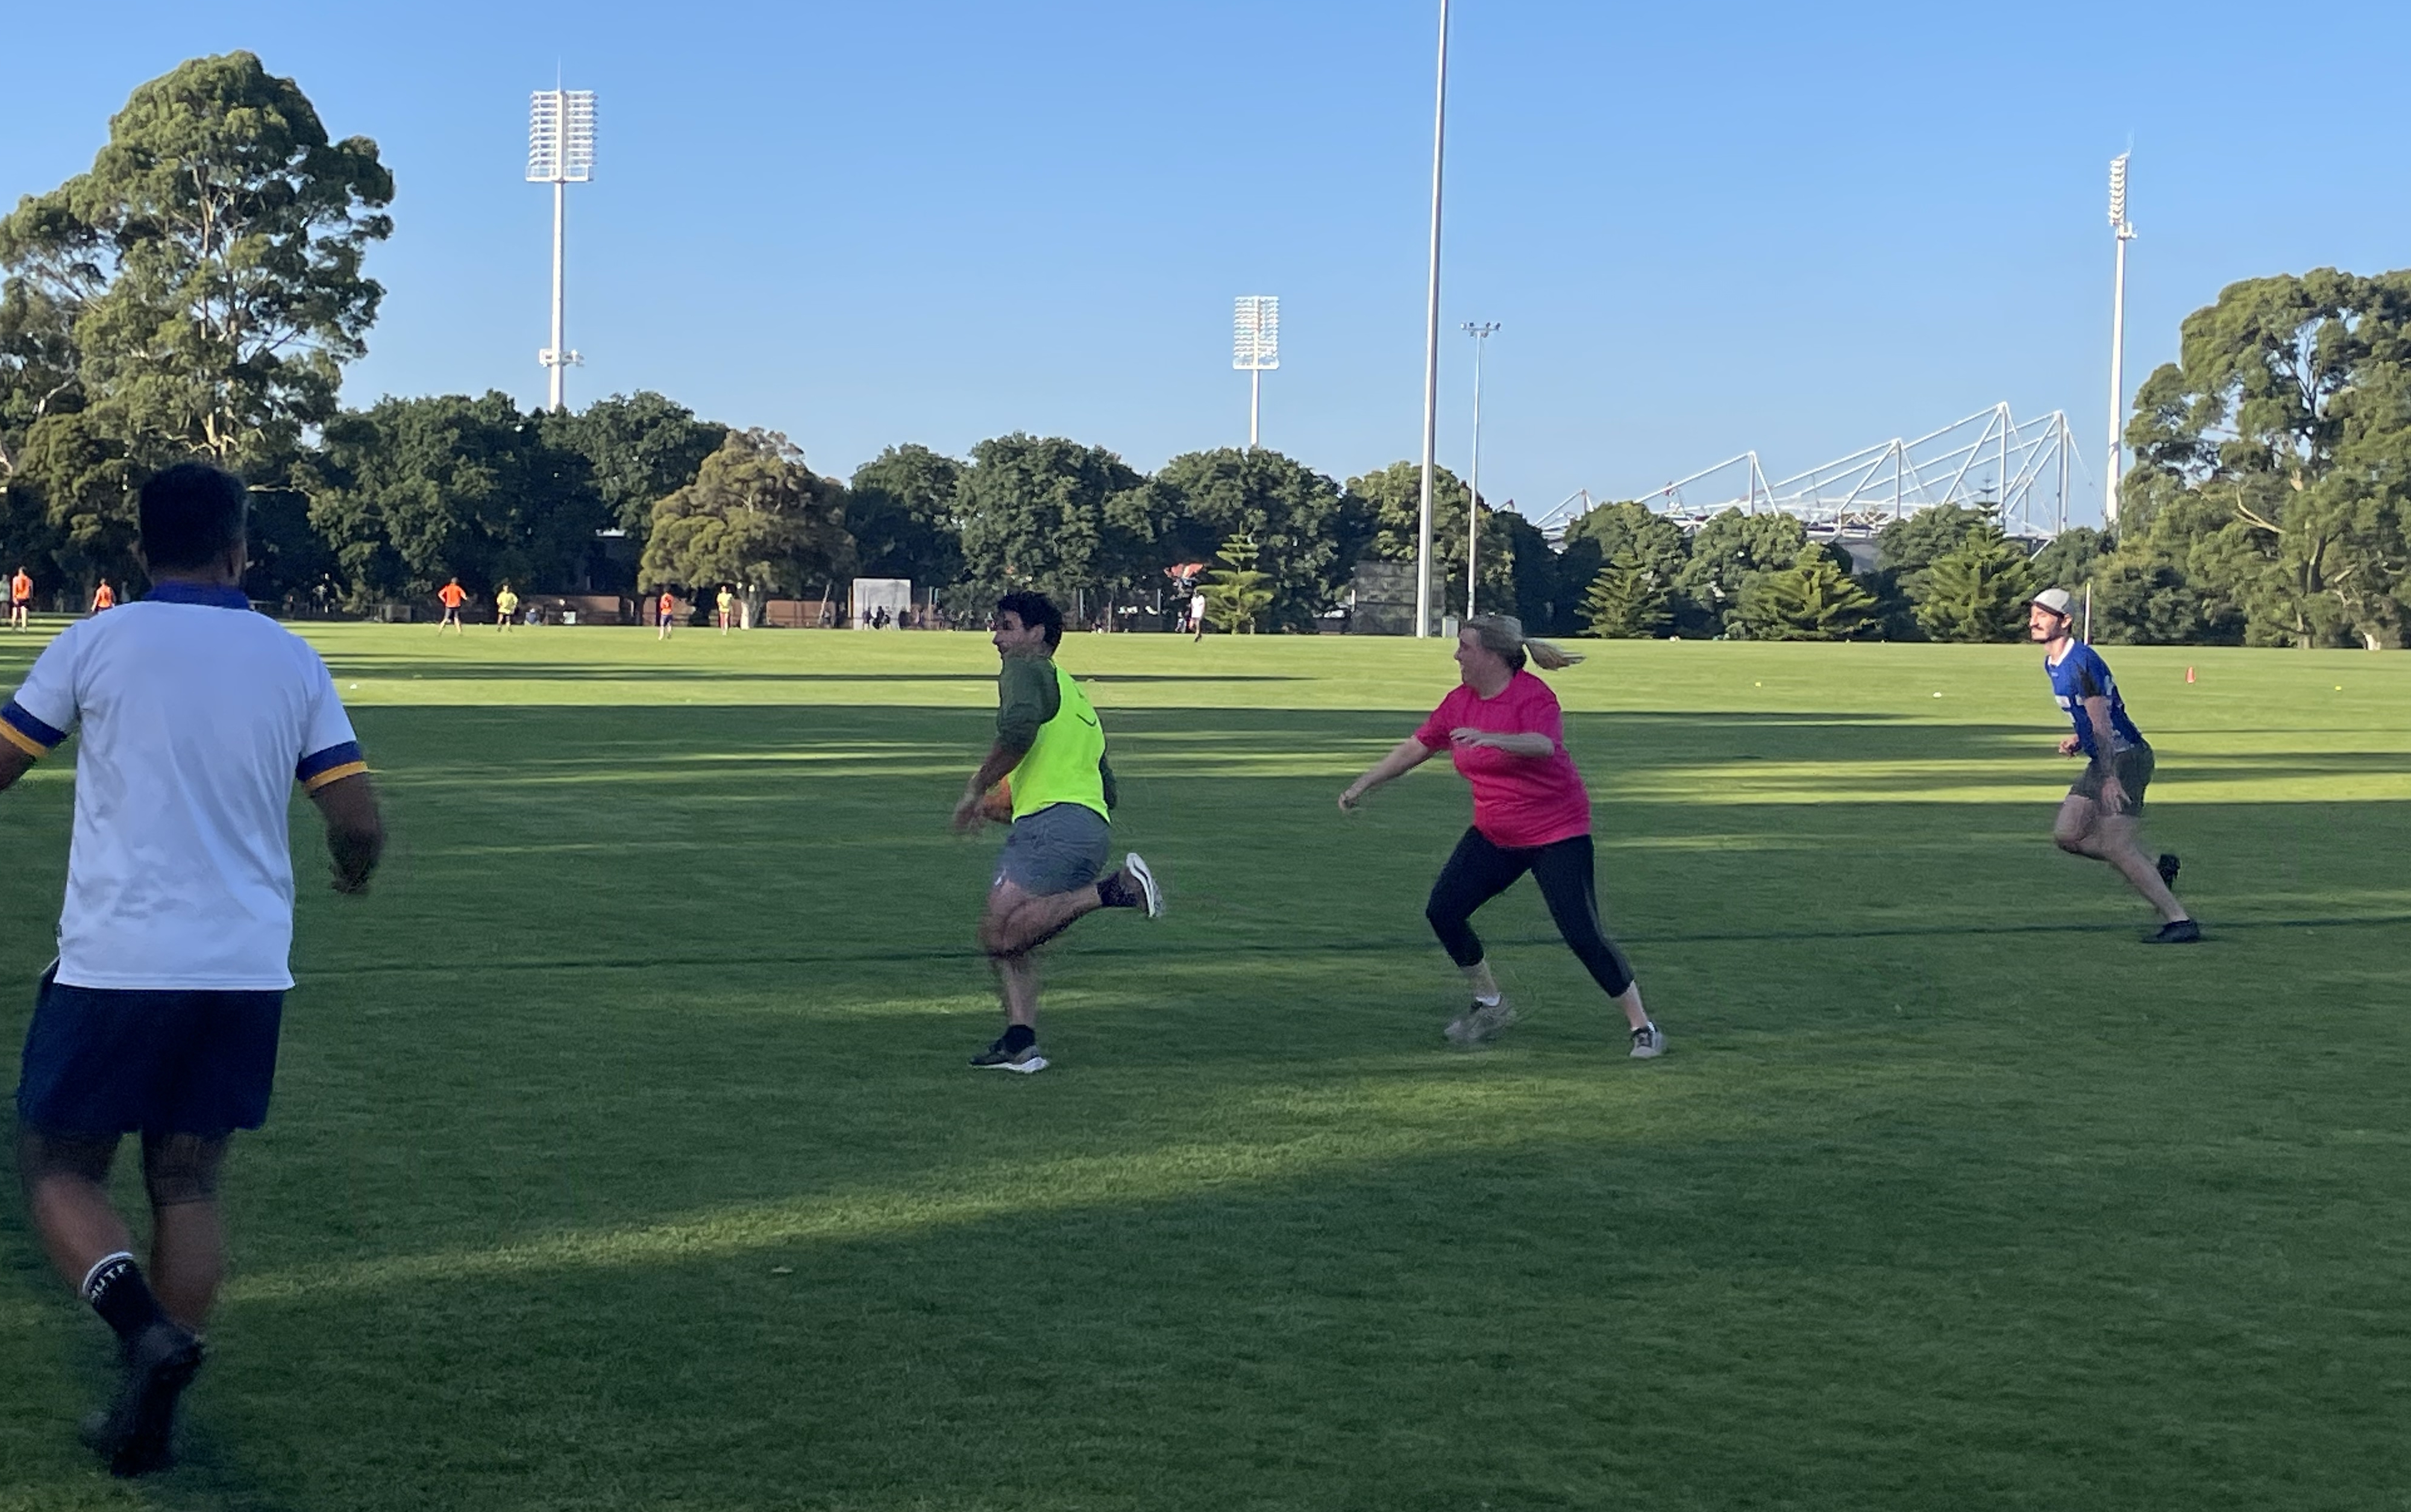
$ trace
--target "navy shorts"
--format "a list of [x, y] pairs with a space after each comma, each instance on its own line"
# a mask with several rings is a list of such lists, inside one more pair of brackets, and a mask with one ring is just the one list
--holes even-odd
[[49, 1133], [110, 1135], [136, 1132], [222, 1137], [233, 1130], [259, 1128], [266, 1120], [275, 1067], [284, 995], [283, 991], [105, 990], [61, 984], [45, 973], [27, 1035], [16, 1101], [19, 1117], [25, 1124]]

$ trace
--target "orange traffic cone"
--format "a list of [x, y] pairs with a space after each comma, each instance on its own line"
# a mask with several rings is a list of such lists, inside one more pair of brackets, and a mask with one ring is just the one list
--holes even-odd
[[2186, 684], [2194, 684], [2196, 681], [2195, 668], [2188, 665], [2185, 677]]

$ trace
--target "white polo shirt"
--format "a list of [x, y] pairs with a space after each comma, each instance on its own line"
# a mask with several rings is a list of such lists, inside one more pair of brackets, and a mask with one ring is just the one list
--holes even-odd
[[293, 986], [289, 964], [294, 889], [286, 814], [293, 783], [314, 789], [367, 769], [326, 665], [307, 643], [250, 608], [239, 590], [162, 582], [147, 598], [72, 624], [42, 652], [15, 697], [0, 709], [0, 736], [38, 757], [80, 726], [69, 873], [59, 932], [59, 982], [97, 989], [277, 991]]

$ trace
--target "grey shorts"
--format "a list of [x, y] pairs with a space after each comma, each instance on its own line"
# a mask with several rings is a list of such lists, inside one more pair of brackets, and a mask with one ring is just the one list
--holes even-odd
[[1112, 835], [1106, 818], [1082, 804], [1066, 802], [1050, 805], [1014, 822], [1000, 857], [994, 883], [1011, 882], [1030, 894], [1043, 896], [1072, 891], [1094, 883], [1104, 870]]
[[[2138, 814], [2142, 810], [2145, 790], [2153, 777], [2156, 760], [2149, 744], [2141, 744], [2112, 755], [2111, 764], [2127, 800], [2123, 814]], [[2069, 797], [2082, 797], [2098, 804], [2100, 797], [2100, 780], [2092, 763], [2088, 761], [2084, 772], [2069, 789]]]

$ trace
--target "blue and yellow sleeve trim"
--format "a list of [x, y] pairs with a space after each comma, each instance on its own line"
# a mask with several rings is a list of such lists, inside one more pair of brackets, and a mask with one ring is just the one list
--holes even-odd
[[314, 792], [342, 779], [365, 772], [369, 770], [357, 741], [346, 741], [303, 757], [298, 766], [296, 776], [306, 791]]
[[39, 758], [46, 756], [66, 739], [66, 733], [38, 719], [12, 698], [0, 708], [0, 737], [33, 757]]

